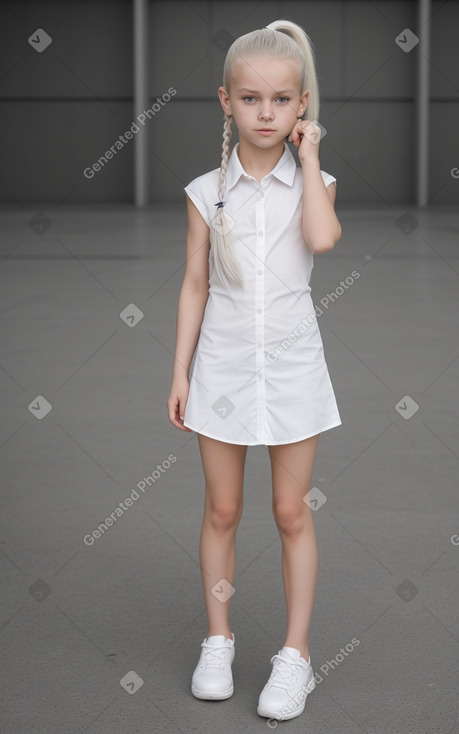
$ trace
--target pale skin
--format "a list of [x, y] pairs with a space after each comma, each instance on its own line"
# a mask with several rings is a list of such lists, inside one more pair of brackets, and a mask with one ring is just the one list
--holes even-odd
[[[294, 59], [265, 58], [245, 60], [238, 64], [229, 92], [220, 86], [218, 93], [222, 109], [234, 118], [239, 134], [238, 155], [244, 170], [259, 181], [274, 168], [284, 151], [284, 140], [288, 135], [297, 148], [303, 171], [303, 232], [305, 243], [314, 254], [331, 250], [341, 236], [341, 227], [334, 209], [336, 190], [334, 182], [326, 188], [320, 173], [318, 127], [310, 121], [299, 120], [307, 108], [309, 91], [301, 93], [298, 69]], [[272, 482], [272, 512], [282, 542], [282, 571], [287, 614], [287, 629], [283, 644], [299, 649], [304, 660], [309, 660], [308, 638], [318, 577], [318, 550], [311, 508], [303, 499], [310, 489], [313, 469], [320, 433], [301, 441], [282, 445], [268, 445]], [[225, 443], [197, 433], [205, 481], [205, 501], [199, 548], [201, 573], [208, 624], [206, 636], [222, 634], [231, 639], [229, 619], [230, 598], [223, 604], [210, 590], [223, 578], [234, 586], [236, 562], [236, 534], [243, 508], [243, 482], [247, 446]], [[169, 420], [179, 430], [192, 432], [182, 423], [189, 390], [188, 372], [198, 339], [208, 295], [209, 228], [193, 203], [187, 195], [188, 226], [186, 267], [178, 305], [176, 347], [172, 383], [167, 403]], [[264, 136], [256, 131], [261, 128], [272, 128], [274, 133]]]

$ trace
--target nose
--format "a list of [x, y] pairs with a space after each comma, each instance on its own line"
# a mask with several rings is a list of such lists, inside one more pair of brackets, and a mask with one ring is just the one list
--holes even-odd
[[264, 105], [264, 108], [260, 114], [261, 119], [269, 120], [273, 117], [271, 109], [269, 103]]

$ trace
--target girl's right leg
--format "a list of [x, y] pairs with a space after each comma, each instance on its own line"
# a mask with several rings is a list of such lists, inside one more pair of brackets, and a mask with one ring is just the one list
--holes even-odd
[[[243, 508], [243, 480], [247, 446], [223, 442], [198, 433], [198, 440], [205, 480], [205, 502], [199, 549], [201, 573], [208, 624], [207, 637], [222, 634], [231, 639], [231, 631], [229, 620], [230, 596], [227, 600], [229, 584], [233, 585], [236, 565], [236, 534]], [[222, 580], [229, 583], [221, 586], [224, 602], [218, 598], [219, 585], [212, 590]]]

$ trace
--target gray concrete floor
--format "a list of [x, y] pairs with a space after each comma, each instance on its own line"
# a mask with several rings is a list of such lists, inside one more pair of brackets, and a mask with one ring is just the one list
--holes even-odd
[[[270, 658], [283, 645], [286, 618], [281, 571], [281, 544], [272, 515], [269, 455], [266, 446], [249, 447], [246, 460], [244, 513], [237, 534], [237, 566], [230, 622], [236, 638], [233, 698], [218, 703], [194, 699], [189, 688], [206, 628], [198, 552], [205, 489], [196, 434], [179, 432], [168, 421], [166, 403], [171, 381], [177, 300], [184, 270], [186, 215], [185, 206], [155, 206], [138, 213], [131, 206], [69, 207], [61, 206], [42, 209], [50, 224], [28, 224], [41, 208], [1, 210], [1, 383], [3, 399], [1, 434], [2, 511], [0, 629], [2, 710], [0, 730], [6, 734], [168, 732], [172, 734], [264, 732], [283, 727], [291, 732], [393, 734], [458, 733], [459, 436], [458, 417], [459, 339], [459, 214], [451, 209], [338, 209], [344, 235], [334, 250], [316, 258], [311, 284], [316, 305], [355, 269], [361, 276], [320, 315], [319, 324], [343, 425], [322, 434], [312, 481], [327, 500], [313, 513], [319, 545], [319, 575], [310, 639], [312, 669], [322, 678], [300, 717], [277, 725], [257, 715], [257, 698], [271, 671]], [[83, 540], [159, 465], [154, 483], [90, 546]], [[132, 303], [144, 314], [133, 328], [119, 316]]]

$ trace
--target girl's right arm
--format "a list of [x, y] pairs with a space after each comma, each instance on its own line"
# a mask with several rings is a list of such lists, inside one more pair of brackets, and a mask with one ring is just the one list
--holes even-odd
[[176, 344], [172, 383], [167, 403], [169, 419], [173, 425], [181, 430], [191, 432], [190, 428], [183, 426], [183, 418], [189, 391], [189, 383], [188, 372], [197, 343], [209, 293], [209, 268], [208, 264], [210, 244], [209, 233], [209, 228], [202, 216], [186, 193], [188, 221], [188, 229], [186, 247], [186, 267], [179, 298], [176, 327]]

